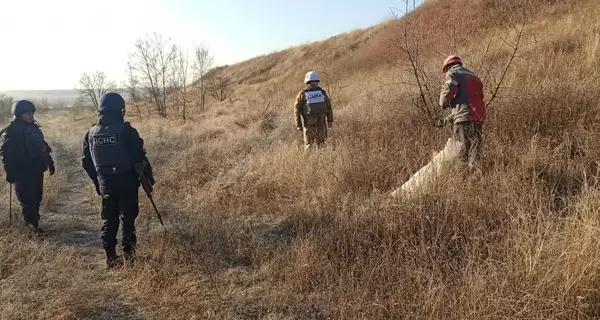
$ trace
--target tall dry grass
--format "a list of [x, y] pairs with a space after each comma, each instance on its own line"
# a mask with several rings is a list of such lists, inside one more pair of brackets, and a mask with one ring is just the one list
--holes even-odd
[[[334, 130], [325, 149], [304, 155], [300, 137], [294, 130], [291, 107], [297, 87], [292, 80], [249, 83], [259, 78], [273, 79], [286, 57], [311, 49], [308, 45], [246, 63], [261, 64], [260, 59], [281, 59], [268, 67], [248, 66], [236, 87], [237, 101], [213, 105], [205, 114], [194, 114], [189, 121], [129, 117], [142, 136], [156, 172], [155, 199], [168, 223], [165, 229], [158, 227], [151, 207], [141, 194], [141, 212], [138, 222], [140, 260], [134, 268], [108, 273], [102, 270], [102, 254], [94, 228], [99, 228], [97, 201], [78, 163], [80, 138], [92, 122], [84, 112], [43, 115], [48, 138], [57, 150], [59, 176], [50, 178], [45, 211], [77, 212], [86, 219], [68, 218], [78, 222], [41, 242], [1, 224], [0, 269], [0, 314], [9, 319], [32, 318], [285, 319], [592, 319], [600, 317], [600, 239], [597, 159], [600, 155], [598, 92], [594, 86], [599, 76], [597, 8], [584, 0], [571, 3], [543, 2], [528, 30], [537, 40], [527, 42], [510, 72], [504, 89], [494, 105], [485, 128], [484, 175], [479, 179], [455, 171], [441, 177], [428, 192], [409, 200], [392, 199], [387, 195], [431, 159], [432, 152], [441, 149], [451, 130], [435, 128], [410, 108], [413, 88], [386, 85], [399, 80], [398, 71], [387, 67], [347, 74], [338, 70]], [[476, 33], [503, 33], [504, 24], [491, 24]], [[440, 8], [440, 1], [431, 1], [418, 14], [427, 15]], [[90, 232], [86, 242], [67, 241], [84, 229]], [[265, 116], [265, 104], [273, 106]], [[7, 199], [0, 196], [3, 209]]]

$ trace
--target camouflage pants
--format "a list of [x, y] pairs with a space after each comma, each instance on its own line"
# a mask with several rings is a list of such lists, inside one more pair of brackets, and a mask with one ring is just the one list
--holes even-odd
[[461, 159], [468, 164], [468, 168], [472, 169], [478, 165], [478, 161], [480, 160], [483, 146], [482, 131], [482, 122], [461, 122], [453, 124], [453, 139], [460, 141], [463, 145], [460, 154]]
[[327, 136], [327, 128], [325, 124], [320, 124], [322, 125], [305, 127], [304, 130], [304, 137], [305, 149], [308, 149], [316, 147], [322, 147], [325, 143]]
[[316, 117], [307, 117], [304, 122], [304, 136], [305, 150], [316, 147], [320, 147], [324, 145], [327, 138], [327, 125], [324, 116], [318, 116]]

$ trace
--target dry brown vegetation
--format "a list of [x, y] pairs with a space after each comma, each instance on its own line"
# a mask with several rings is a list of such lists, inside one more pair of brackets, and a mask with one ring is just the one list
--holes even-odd
[[[48, 111], [40, 116], [44, 131], [57, 151], [59, 174], [49, 179], [42, 221], [53, 233], [44, 241], [27, 236], [21, 228], [9, 227], [3, 210], [0, 233], [0, 319], [331, 319], [596, 319], [600, 317], [600, 191], [597, 182], [600, 147], [599, 122], [600, 8], [594, 0], [561, 1], [493, 0], [456, 1], [460, 35], [454, 45], [444, 42], [451, 28], [447, 1], [429, 1], [410, 15], [423, 41], [427, 72], [440, 77], [439, 63], [454, 47], [477, 72], [488, 42], [492, 44], [486, 59], [495, 59], [489, 74], [497, 75], [511, 51], [498, 38], [508, 35], [513, 25], [507, 17], [527, 17], [526, 40], [510, 71], [485, 127], [485, 171], [482, 180], [451, 173], [425, 194], [411, 200], [393, 200], [387, 195], [430, 159], [432, 151], [442, 148], [450, 129], [436, 129], [411, 107], [416, 88], [395, 83], [410, 80], [396, 61], [393, 42], [403, 23], [391, 20], [366, 30], [358, 30], [318, 43], [304, 45], [216, 70], [233, 81], [232, 100], [211, 101], [205, 112], [191, 112], [188, 121], [136, 117], [134, 109], [129, 117], [144, 139], [157, 176], [156, 198], [167, 225], [163, 230], [157, 222], [147, 200], [141, 197], [142, 211], [138, 224], [140, 262], [133, 268], [109, 272], [103, 271], [103, 255], [99, 242], [99, 201], [78, 165], [80, 138], [95, 118], [86, 111]], [[336, 123], [328, 148], [305, 156], [292, 119], [292, 102], [306, 70], [321, 70], [333, 99]], [[7, 186], [0, 185], [0, 208], [8, 208]]]

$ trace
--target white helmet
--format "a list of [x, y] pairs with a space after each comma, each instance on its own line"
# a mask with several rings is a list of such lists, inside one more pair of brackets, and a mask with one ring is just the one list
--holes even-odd
[[311, 81], [320, 81], [320, 78], [318, 73], [314, 71], [309, 71], [305, 76], [305, 78], [304, 83], [306, 84]]

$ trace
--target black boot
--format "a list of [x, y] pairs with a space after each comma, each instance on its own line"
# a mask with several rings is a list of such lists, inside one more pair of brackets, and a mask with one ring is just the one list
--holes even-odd
[[117, 256], [116, 251], [114, 248], [112, 249], [105, 249], [106, 253], [106, 261], [107, 269], [119, 268], [119, 267], [123, 266], [123, 260], [119, 257]]
[[37, 235], [41, 237], [44, 237], [48, 235], [48, 232], [45, 230], [39, 227], [38, 226], [35, 230]]
[[127, 263], [129, 265], [133, 265], [135, 261], [135, 250], [132, 248], [123, 248], [124, 257], [125, 263]]
[[41, 228], [39, 226], [39, 220], [33, 220], [35, 221], [31, 221], [31, 225], [35, 232], [40, 235], [44, 234], [46, 232]]
[[37, 223], [25, 222], [25, 226], [29, 229], [29, 231], [38, 236], [42, 237], [47, 235], [47, 232], [43, 229], [39, 227]]

